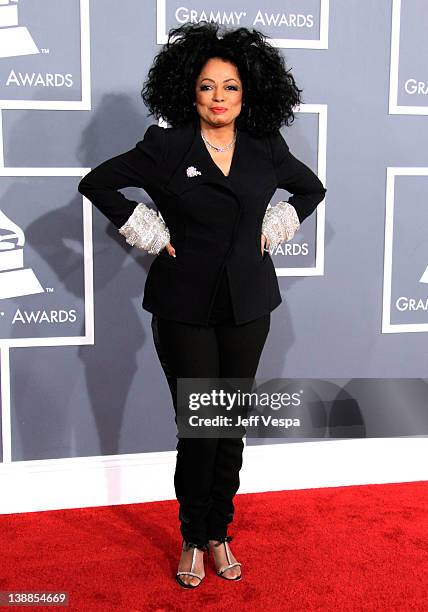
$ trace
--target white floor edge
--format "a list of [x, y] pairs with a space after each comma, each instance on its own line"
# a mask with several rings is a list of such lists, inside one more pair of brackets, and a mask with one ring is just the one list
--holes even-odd
[[[0, 465], [0, 514], [148, 502], [175, 498], [173, 485], [176, 451], [110, 456], [14, 462]], [[401, 482], [428, 481], [428, 437], [404, 437], [317, 441], [245, 447], [243, 465], [240, 475], [241, 484], [238, 494], [242, 493]]]

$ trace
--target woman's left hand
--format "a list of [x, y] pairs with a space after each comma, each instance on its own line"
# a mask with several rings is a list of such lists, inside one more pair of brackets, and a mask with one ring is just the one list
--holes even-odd
[[267, 240], [266, 236], [262, 233], [261, 236], [261, 254], [263, 257], [265, 245]]

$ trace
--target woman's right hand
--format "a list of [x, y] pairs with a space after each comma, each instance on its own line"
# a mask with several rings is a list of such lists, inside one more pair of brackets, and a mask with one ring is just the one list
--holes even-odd
[[172, 246], [170, 242], [168, 242], [165, 247], [165, 248], [170, 256], [176, 257], [175, 250], [173, 246]]

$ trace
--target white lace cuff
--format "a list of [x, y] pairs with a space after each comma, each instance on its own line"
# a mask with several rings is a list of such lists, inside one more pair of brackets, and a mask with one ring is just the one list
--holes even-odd
[[269, 249], [277, 247], [281, 242], [291, 240], [300, 226], [300, 222], [295, 208], [288, 202], [279, 201], [276, 206], [268, 208], [265, 214], [262, 225], [262, 232], [267, 238]]
[[119, 228], [118, 232], [125, 236], [127, 243], [131, 245], [156, 255], [163, 249], [170, 240], [170, 233], [162, 218], [152, 209], [143, 203], [139, 203], [124, 225]]

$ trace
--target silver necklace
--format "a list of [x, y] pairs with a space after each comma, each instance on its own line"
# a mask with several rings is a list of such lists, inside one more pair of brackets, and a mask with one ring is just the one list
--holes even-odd
[[236, 130], [232, 142], [227, 145], [223, 147], [219, 147], [215, 145], [214, 145], [208, 141], [201, 130], [201, 134], [202, 138], [207, 145], [213, 149], [219, 152], [223, 152], [229, 150], [234, 144], [236, 140]]

